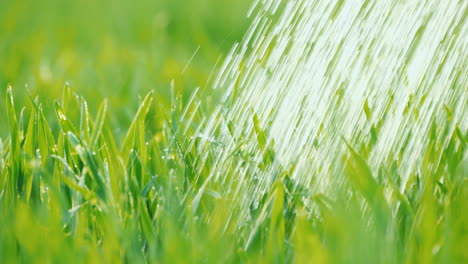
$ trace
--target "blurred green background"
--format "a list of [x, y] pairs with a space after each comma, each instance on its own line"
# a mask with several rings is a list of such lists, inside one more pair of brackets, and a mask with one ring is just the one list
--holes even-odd
[[[169, 106], [171, 95], [170, 82], [174, 80], [176, 94], [186, 101], [197, 86], [205, 90], [203, 99], [210, 100], [214, 92], [205, 89], [207, 81], [215, 66], [231, 48], [233, 43], [240, 40], [249, 24], [246, 15], [250, 2], [246, 0], [142, 0], [138, 1], [120, 0], [2, 0], [0, 6], [0, 109], [4, 109], [5, 91], [8, 84], [12, 84], [16, 98], [18, 111], [26, 102], [26, 90], [46, 103], [44, 107], [47, 113], [52, 109], [53, 101], [59, 98], [66, 82], [76, 91], [87, 99], [90, 105], [90, 110], [94, 111], [103, 97], [109, 97], [114, 120], [120, 125], [124, 126], [128, 124], [142, 95], [150, 89], [155, 89], [157, 104]], [[0, 112], [0, 136], [6, 136], [6, 115]]]

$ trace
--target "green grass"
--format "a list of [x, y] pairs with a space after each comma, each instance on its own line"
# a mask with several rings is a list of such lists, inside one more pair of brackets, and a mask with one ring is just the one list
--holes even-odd
[[[224, 6], [217, 1], [205, 1], [206, 7], [198, 5], [199, 1], [172, 1], [151, 6], [151, 1], [130, 3], [124, 2], [103, 14], [110, 1], [97, 4], [88, 10], [91, 1], [75, 2], [73, 8], [57, 0], [0, 2], [1, 35], [0, 57], [5, 58], [0, 64], [0, 239], [0, 263], [301, 263], [466, 263], [468, 259], [468, 132], [452, 123], [452, 106], [446, 106], [446, 120], [431, 119], [432, 128], [427, 135], [429, 146], [422, 157], [422, 170], [413, 172], [405, 188], [401, 188], [397, 160], [388, 160], [372, 171], [367, 164], [368, 150], [348, 144], [348, 154], [336, 158], [336, 166], [344, 166], [344, 181], [331, 181], [330, 193], [315, 193], [290, 178], [294, 168], [281, 168], [265, 193], [251, 192], [256, 183], [252, 174], [247, 185], [235, 184], [237, 175], [231, 172], [224, 175], [226, 184], [207, 179], [216, 168], [215, 158], [220, 155], [221, 141], [202, 139], [197, 130], [205, 118], [212, 115], [217, 95], [203, 89], [217, 60], [243, 32], [231, 33], [235, 25], [245, 23], [243, 15], [249, 3]], [[252, 124], [255, 142], [248, 142], [251, 149], [243, 149], [244, 138], [232, 138], [240, 145], [225, 167], [252, 163], [251, 153], [264, 153], [257, 165], [261, 170], [276, 161], [274, 150], [268, 142], [268, 131], [262, 127], [258, 116], [252, 112]], [[178, 22], [159, 32], [154, 32], [152, 21], [166, 16]], [[255, 203], [242, 205], [234, 194], [237, 186], [239, 193], [247, 194]], [[198, 46], [202, 47], [198, 57], [183, 71]], [[123, 16], [136, 25], [129, 26], [120, 22]], [[362, 108], [368, 117], [372, 112], [367, 103]], [[76, 19], [89, 11], [91, 19]], [[29, 90], [22, 88], [28, 82]], [[28, 16], [32, 21], [23, 23]], [[195, 93], [196, 86], [203, 87]]]
[[[424, 155], [425, 171], [412, 176], [407, 188], [401, 192], [396, 186], [399, 179], [394, 161], [380, 166], [380, 175], [372, 175], [365, 159], [349, 145], [349, 155], [342, 157], [348, 181], [335, 187], [334, 193], [310, 193], [290, 180], [287, 170], [279, 176], [267, 193], [259, 194], [258, 206], [246, 206], [238, 203], [226, 187], [215, 183], [202, 187], [211, 165], [208, 161], [200, 175], [194, 171], [197, 139], [190, 123], [180, 113], [184, 112], [177, 100], [172, 103], [174, 107], [161, 130], [151, 125], [156, 117], [163, 114], [156, 109], [153, 92], [145, 95], [122, 141], [114, 135], [108, 117], [108, 101], [104, 100], [96, 113], [90, 112], [85, 99], [66, 87], [61, 100], [55, 103], [56, 121], [60, 128], [54, 130], [47, 121], [40, 100], [29, 96], [23, 112], [16, 112], [11, 88], [7, 90], [6, 105], [10, 136], [1, 141], [0, 181], [0, 255], [4, 263], [18, 262], [147, 262], [194, 263], [246, 262], [308, 262], [311, 258], [320, 262], [415, 263], [462, 263], [467, 257], [464, 246], [467, 242], [467, 213], [468, 186], [467, 133], [456, 128], [445, 148], [435, 140], [439, 129], [431, 130], [432, 145]], [[257, 127], [258, 148], [265, 148], [261, 127]], [[244, 222], [236, 217], [241, 210], [249, 210], [249, 220]], [[234, 160], [248, 162], [248, 157], [236, 156]], [[210, 152], [208, 160], [213, 159], [217, 152]], [[237, 175], [224, 175], [232, 180]], [[184, 105], [189, 110], [193, 105]], [[198, 198], [198, 206], [193, 205]]]

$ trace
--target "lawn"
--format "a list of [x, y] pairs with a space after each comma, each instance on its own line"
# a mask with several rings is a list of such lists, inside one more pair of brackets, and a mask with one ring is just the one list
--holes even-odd
[[[442, 56], [433, 56], [440, 62], [416, 84], [417, 69], [394, 82], [388, 91], [381, 87], [355, 88], [348, 84], [359, 78], [351, 74], [343, 81], [338, 61], [348, 56], [345, 41], [353, 37], [302, 45], [300, 36], [295, 50], [281, 43], [295, 32], [329, 34], [319, 24], [329, 18], [329, 27], [346, 20], [345, 10], [351, 10], [350, 1], [339, 0], [326, 7], [329, 17], [322, 14], [310, 30], [297, 26], [312, 20], [312, 13], [297, 12], [289, 27], [279, 23], [291, 7], [284, 1], [264, 1], [265, 7], [256, 7], [251, 17], [246, 17], [252, 1], [199, 0], [137, 1], [5, 0], [0, 5], [0, 263], [466, 263], [468, 259], [468, 66], [466, 43], [468, 5], [459, 1], [452, 23], [440, 35], [451, 32], [439, 42]], [[408, 49], [402, 56], [403, 66], [392, 72], [406, 71], [414, 60], [423, 65], [425, 54], [417, 50], [418, 46], [430, 47], [433, 42], [424, 31], [431, 20], [443, 17], [433, 5], [419, 27], [414, 26], [414, 40], [403, 45]], [[336, 55], [322, 67], [326, 78], [317, 81], [310, 74], [306, 58], [331, 57], [313, 48], [323, 44], [325, 48], [336, 44]], [[364, 54], [363, 67], [387, 73], [386, 69]], [[383, 38], [365, 43], [384, 43], [378, 58], [386, 57], [385, 43], [400, 47]], [[319, 82], [329, 85], [329, 93], [310, 87]], [[301, 48], [311, 51], [307, 55], [293, 56]], [[319, 4], [297, 9], [314, 10]], [[362, 10], [372, 10], [364, 0]], [[439, 80], [451, 86], [437, 86]], [[369, 44], [369, 52], [379, 45]]]

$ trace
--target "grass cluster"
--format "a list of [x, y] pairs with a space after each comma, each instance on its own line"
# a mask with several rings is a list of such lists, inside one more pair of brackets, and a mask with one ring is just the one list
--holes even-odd
[[[312, 182], [308, 185], [300, 184], [291, 177], [295, 166], [283, 167], [270, 144], [269, 132], [255, 113], [251, 114], [251, 123], [243, 138], [230, 134], [238, 146], [222, 165], [226, 174], [218, 181], [208, 180], [217, 168], [216, 158], [224, 152], [222, 139], [237, 125], [225, 121], [223, 111], [215, 112], [217, 94], [203, 89], [217, 61], [243, 33], [249, 22], [243, 17], [250, 1], [189, 0], [145, 1], [104, 0], [98, 1], [21, 0], [17, 1], [0, 1], [0, 186], [0, 263], [319, 263], [468, 263], [468, 219], [468, 133], [465, 126], [456, 123], [454, 105], [445, 105], [445, 119], [427, 118], [431, 128], [426, 136], [428, 145], [420, 159], [420, 165], [404, 184], [398, 169], [399, 161], [391, 157], [371, 171], [368, 165], [369, 150], [378, 135], [373, 127], [362, 147], [348, 143], [346, 155], [336, 155], [334, 166], [342, 168], [343, 175], [329, 175], [340, 179], [331, 181], [326, 192], [316, 192]], [[234, 168], [253, 168], [266, 172], [273, 164], [276, 169], [264, 191], [257, 193], [258, 175], [249, 172], [241, 184]], [[199, 135], [208, 120], [223, 125], [211, 135]], [[368, 116], [373, 115], [368, 103], [358, 107]], [[463, 92], [463, 83], [453, 89]], [[408, 151], [404, 145], [396, 153]], [[239, 199], [238, 193], [250, 199]]]
[[[466, 261], [468, 184], [467, 132], [455, 127], [446, 146], [437, 141], [440, 133], [448, 133], [451, 123], [435, 125], [430, 134], [431, 146], [424, 155], [424, 170], [414, 175], [403, 191], [398, 188], [399, 176], [394, 162], [381, 165], [379, 175], [372, 175], [363, 157], [350, 146], [348, 155], [339, 159], [346, 172], [346, 182], [336, 186], [334, 193], [309, 193], [307, 186], [299, 186], [288, 175], [288, 171], [282, 172], [266, 193], [250, 195], [258, 197], [256, 206], [239, 204], [229, 188], [219, 183], [211, 183], [202, 187], [217, 151], [208, 151], [209, 159], [199, 171], [195, 154], [197, 144], [215, 144], [195, 137], [193, 128], [197, 113], [191, 101], [184, 106], [174, 97], [171, 111], [161, 129], [153, 126], [155, 116], [166, 115], [155, 108], [152, 92], [144, 97], [123, 139], [116, 138], [108, 119], [108, 102], [104, 100], [96, 113], [90, 113], [85, 99], [65, 87], [61, 101], [55, 103], [56, 129], [46, 120], [40, 100], [29, 95], [27, 104], [20, 112], [16, 111], [11, 87], [7, 90], [6, 105], [10, 136], [0, 141], [0, 255], [3, 263], [31, 262], [124, 263], [156, 262], [179, 263], [297, 262], [340, 263], [462, 263]], [[233, 155], [234, 163], [241, 161], [248, 163], [248, 156]], [[261, 134], [266, 132], [257, 127], [258, 149], [262, 146]], [[236, 217], [246, 210], [249, 215], [247, 219]], [[237, 175], [224, 175], [231, 180]]]

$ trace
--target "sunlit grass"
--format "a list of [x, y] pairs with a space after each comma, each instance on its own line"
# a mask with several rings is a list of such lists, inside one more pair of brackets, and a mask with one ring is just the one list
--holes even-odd
[[[446, 148], [438, 149], [437, 141], [425, 154], [426, 167], [438, 166], [414, 176], [407, 189], [400, 191], [395, 185], [399, 178], [393, 163], [381, 165], [381, 175], [372, 175], [363, 158], [349, 145], [349, 155], [343, 157], [348, 181], [336, 187], [334, 193], [312, 193], [292, 181], [287, 170], [280, 174], [267, 193], [251, 193], [259, 197], [257, 204], [246, 207], [235, 202], [232, 191], [221, 185], [210, 184], [201, 188], [211, 165], [208, 161], [201, 172], [196, 173], [195, 150], [188, 147], [200, 141], [181, 114], [183, 110], [174, 102], [173, 119], [165, 124], [163, 131], [155, 135], [148, 123], [159, 115], [155, 109], [152, 92], [144, 98], [122, 142], [116, 139], [108, 120], [107, 101], [103, 101], [97, 113], [90, 113], [85, 99], [65, 88], [62, 100], [56, 103], [55, 110], [60, 129], [54, 132], [44, 116], [40, 100], [30, 97], [24, 111], [15, 111], [12, 90], [8, 90], [6, 99], [10, 136], [1, 141], [1, 199], [0, 255], [7, 264], [15, 261], [34, 262], [133, 262], [157, 261], [170, 262], [241, 262], [249, 259], [256, 262], [291, 261], [305, 262], [309, 259], [334, 262], [421, 262], [461, 262], [467, 257], [464, 248], [466, 241], [467, 158], [467, 132], [455, 129]], [[261, 128], [257, 127], [259, 149], [265, 148]], [[236, 217], [247, 208], [250, 216], [246, 223]], [[236, 155], [235, 160], [249, 163], [249, 156]], [[224, 175], [228, 181], [236, 179], [236, 174]]]
[[[427, 128], [412, 136], [425, 139], [425, 146], [415, 158], [418, 166], [404, 175], [400, 170], [403, 154], [414, 150], [403, 144], [377, 162], [371, 158], [377, 142], [384, 142], [388, 134], [381, 133], [382, 125], [392, 118], [393, 95], [380, 94], [381, 106], [368, 97], [351, 109], [361, 116], [364, 130], [354, 130], [351, 136], [338, 131], [345, 84], [335, 87], [322, 122], [317, 124], [317, 135], [305, 144], [309, 152], [297, 149], [272, 127], [274, 111], [253, 109], [247, 106], [264, 106], [272, 102], [265, 96], [250, 96], [249, 89], [261, 90], [268, 86], [241, 87], [243, 82], [235, 79], [228, 98], [220, 99], [222, 91], [202, 88], [222, 65], [216, 64], [242, 32], [232, 32], [229, 23], [242, 23], [231, 12], [246, 13], [240, 3], [229, 7], [218, 1], [166, 1], [152, 5], [152, 1], [133, 3], [122, 1], [114, 5], [104, 1], [89, 8], [90, 20], [75, 19], [84, 15], [92, 1], [74, 2], [73, 10], [49, 0], [46, 4], [0, 3], [1, 30], [0, 57], [6, 58], [0, 64], [0, 154], [0, 263], [367, 263], [467, 263], [468, 236], [468, 132], [464, 123], [468, 102], [463, 102], [466, 85], [462, 69], [449, 89], [460, 96], [440, 106], [441, 112], [422, 116], [420, 107], [435, 88], [420, 92], [405, 104], [404, 117]], [[297, 173], [305, 164], [285, 159], [284, 153], [325, 156], [330, 160], [329, 167]], [[296, 128], [280, 118], [283, 131], [296, 131], [301, 123], [316, 124], [298, 115]], [[247, 59], [231, 69], [248, 79]], [[346, 1], [337, 1], [329, 17], [336, 21]], [[318, 148], [323, 142], [331, 139], [345, 151]], [[256, 62], [261, 69], [274, 52], [267, 49]], [[316, 108], [300, 103], [301, 115]], [[20, 23], [27, 13], [37, 25]], [[313, 158], [306, 156], [296, 160], [315, 162]], [[290, 110], [299, 105], [286, 104], [282, 109]], [[318, 174], [328, 176], [325, 189], [323, 179]], [[161, 20], [174, 20], [165, 27]], [[179, 23], [192, 23], [189, 30]], [[43, 16], [33, 9], [41, 10], [50, 16]], [[218, 44], [226, 38], [229, 44]]]

